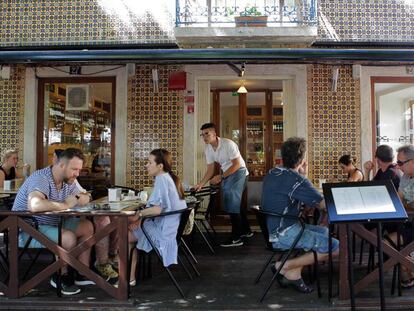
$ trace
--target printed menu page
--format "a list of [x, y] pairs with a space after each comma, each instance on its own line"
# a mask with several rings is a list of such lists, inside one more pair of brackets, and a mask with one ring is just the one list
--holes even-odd
[[395, 212], [396, 210], [386, 187], [386, 186], [382, 185], [378, 186], [350, 187], [336, 188], [331, 188], [336, 210], [338, 215], [360, 214], [371, 213], [380, 213]]

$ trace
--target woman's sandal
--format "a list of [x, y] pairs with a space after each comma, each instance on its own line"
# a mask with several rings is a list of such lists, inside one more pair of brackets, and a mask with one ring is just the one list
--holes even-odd
[[289, 286], [296, 290], [297, 291], [303, 293], [310, 293], [313, 291], [313, 287], [311, 286], [306, 285], [303, 279], [301, 278], [297, 280], [289, 280], [285, 277], [283, 276], [282, 282], [285, 286]]
[[414, 278], [407, 280], [402, 280], [401, 283], [401, 287], [404, 288], [410, 288], [414, 286]]

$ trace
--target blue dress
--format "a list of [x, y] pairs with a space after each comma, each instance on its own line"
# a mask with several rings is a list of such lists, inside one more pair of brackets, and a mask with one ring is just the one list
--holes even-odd
[[[179, 214], [151, 219], [144, 222], [144, 225], [146, 232], [150, 237], [161, 256], [163, 260], [163, 265], [166, 267], [172, 264], [177, 264], [177, 256], [178, 248], [176, 240], [176, 237], [181, 215]], [[153, 191], [147, 203], [147, 207], [155, 206], [159, 206], [162, 208], [162, 212], [167, 212], [185, 209], [187, 206], [185, 200], [180, 199], [175, 183], [168, 173], [164, 173], [156, 176]], [[152, 250], [151, 245], [140, 227], [133, 232], [138, 241], [136, 247], [141, 250], [148, 252]]]

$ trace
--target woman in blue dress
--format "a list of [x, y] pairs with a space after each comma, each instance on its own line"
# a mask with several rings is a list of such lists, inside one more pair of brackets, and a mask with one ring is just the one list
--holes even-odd
[[[184, 198], [184, 190], [181, 184], [179, 177], [172, 172], [172, 158], [170, 153], [164, 149], [155, 149], [150, 154], [146, 167], [150, 176], [155, 176], [154, 188], [145, 208], [129, 219], [129, 227], [130, 231], [129, 238], [129, 242], [136, 242], [136, 248], [143, 250], [147, 252], [152, 250], [151, 245], [140, 227], [141, 223], [140, 219], [145, 216], [154, 215], [158, 215], [162, 212], [168, 212], [187, 208]], [[145, 229], [162, 257], [164, 266], [168, 266], [177, 263], [177, 254], [178, 248], [176, 240], [176, 235], [180, 220], [180, 214], [177, 214], [168, 216], [151, 219], [144, 222]], [[135, 274], [138, 258], [136, 249], [135, 248], [132, 260], [130, 285], [136, 285]]]

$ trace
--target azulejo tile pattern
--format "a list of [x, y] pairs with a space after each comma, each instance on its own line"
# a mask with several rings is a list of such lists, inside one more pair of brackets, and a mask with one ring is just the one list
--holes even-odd
[[13, 66], [11, 69], [10, 79], [0, 79], [0, 158], [7, 149], [19, 149], [19, 158], [22, 159], [24, 141], [23, 143], [24, 131], [24, 94], [25, 72], [25, 66]]
[[120, 44], [169, 43], [174, 42], [173, 35], [173, 17], [171, 11], [171, 5], [167, 5], [170, 0], [166, 0], [144, 3], [140, 1], [127, 1], [69, 0], [44, 0], [40, 1], [26, 0], [15, 1], [5, 0], [0, 2], [0, 46], [39, 45], [70, 45], [93, 44]]
[[[361, 129], [360, 124], [361, 120], [359, 80], [354, 80], [352, 76], [352, 66], [341, 66], [339, 69], [339, 78], [336, 92], [331, 91], [332, 66], [324, 65], [310, 65], [308, 68], [307, 83], [308, 87], [308, 144], [309, 174], [310, 179], [316, 184], [318, 184], [320, 177], [329, 181], [342, 181], [347, 177], [342, 174], [342, 172], [338, 165], [338, 159], [344, 154], [350, 154], [358, 159], [361, 153], [360, 136], [361, 138]], [[357, 166], [361, 168], [359, 161]]]
[[318, 0], [319, 12], [318, 32], [320, 41], [391, 41], [412, 42], [414, 39], [414, 2], [410, 0]]
[[[182, 71], [184, 67], [177, 65], [137, 65], [135, 75], [128, 82], [128, 111], [127, 122], [128, 129], [127, 144], [128, 148], [127, 163], [127, 184], [135, 189], [139, 189], [145, 186], [151, 186], [153, 183], [153, 178], [149, 177], [145, 166], [148, 160], [149, 153], [156, 148], [162, 148], [166, 149], [172, 153], [173, 161], [173, 170], [181, 179], [183, 172], [183, 137], [184, 91], [172, 91], [168, 90], [168, 80], [170, 72]], [[154, 89], [152, 78], [152, 69], [158, 69], [159, 84], [158, 91]]]

